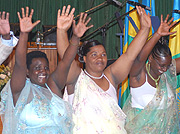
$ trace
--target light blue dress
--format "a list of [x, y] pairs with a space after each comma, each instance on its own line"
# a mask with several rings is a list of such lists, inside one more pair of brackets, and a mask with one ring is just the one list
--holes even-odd
[[39, 86], [31, 83], [27, 78], [26, 84], [21, 93], [16, 104], [16, 106], [13, 105], [13, 100], [9, 81], [3, 90], [1, 96], [0, 110], [3, 123], [3, 133], [6, 134], [60, 134], [58, 133], [65, 134], [71, 134], [72, 132], [73, 127], [72, 116], [72, 110], [70, 105], [55, 94], [50, 90], [48, 86], [45, 88]]

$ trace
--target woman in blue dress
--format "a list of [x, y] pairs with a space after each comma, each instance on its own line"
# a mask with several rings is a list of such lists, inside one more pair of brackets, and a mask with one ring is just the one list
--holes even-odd
[[[39, 20], [32, 24], [32, 18], [34, 10], [32, 8], [29, 15], [29, 7], [26, 7], [26, 11], [22, 7], [22, 16], [18, 11], [18, 16], [20, 24], [20, 36], [15, 55], [15, 64], [13, 69], [12, 78], [5, 87], [2, 92], [1, 109], [1, 115], [3, 123], [3, 134], [21, 134], [28, 133], [37, 134], [44, 133], [42, 134], [51, 133], [55, 134], [59, 133], [64, 134], [68, 134], [72, 133], [73, 124], [72, 119], [72, 113], [70, 105], [66, 102], [61, 99], [62, 95], [61, 91], [65, 85], [69, 69], [72, 62], [76, 54], [78, 46], [76, 45], [70, 45], [67, 49], [64, 56], [58, 64], [54, 72], [50, 75], [49, 67], [49, 63], [45, 53], [39, 51], [35, 51], [31, 52], [26, 55], [27, 49], [28, 33], [41, 21]], [[75, 9], [73, 8], [70, 13], [70, 5], [67, 9], [63, 8], [61, 15], [59, 10], [58, 16], [67, 16], [67, 19], [71, 22], [73, 21], [74, 13]]]

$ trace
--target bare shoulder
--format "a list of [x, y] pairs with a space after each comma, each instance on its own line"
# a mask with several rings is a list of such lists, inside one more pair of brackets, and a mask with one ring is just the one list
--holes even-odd
[[113, 76], [109, 65], [104, 71], [105, 76], [106, 76], [113, 86], [117, 86], [115, 84], [114, 78], [113, 80]]

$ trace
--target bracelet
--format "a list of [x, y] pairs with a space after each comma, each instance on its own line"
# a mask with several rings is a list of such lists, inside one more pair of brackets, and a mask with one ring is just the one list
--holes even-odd
[[75, 46], [79, 46], [79, 43], [77, 44], [72, 43], [71, 39], [69, 42], [70, 44], [71, 45]]

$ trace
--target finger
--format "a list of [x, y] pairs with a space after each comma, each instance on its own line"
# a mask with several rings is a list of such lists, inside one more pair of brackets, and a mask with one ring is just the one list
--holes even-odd
[[68, 16], [71, 6], [69, 5], [68, 5], [66, 10], [65, 15]]
[[25, 16], [24, 12], [24, 8], [21, 8], [22, 12], [22, 18], [26, 17]]
[[142, 7], [141, 12], [141, 13], [146, 14], [144, 7], [143, 9]]
[[161, 23], [163, 23], [163, 15], [161, 13]]
[[6, 16], [6, 20], [10, 21], [9, 20], [9, 13], [7, 11]]
[[80, 22], [82, 22], [83, 14], [85, 13], [81, 12], [80, 15], [79, 23]]
[[177, 24], [177, 20], [176, 22], [174, 22], [170, 25], [170, 29], [171, 28]]
[[29, 7], [26, 7], [26, 17], [28, 17], [29, 13]]
[[76, 8], [72, 8], [71, 13], [70, 11], [70, 15], [74, 15], [75, 9]]
[[84, 15], [82, 19], [82, 22], [85, 23], [87, 15], [87, 13], [84, 13]]
[[69, 16], [71, 17], [70, 20], [72, 22], [74, 18], [74, 15]]
[[19, 12], [17, 12], [17, 14], [20, 21], [21, 19], [21, 17]]
[[90, 16], [88, 19], [84, 24], [86, 25], [90, 22], [91, 18]]
[[174, 19], [173, 17], [168, 21], [168, 25], [172, 23]]
[[89, 29], [93, 27], [95, 25], [91, 25], [86, 28]]
[[136, 8], [139, 15], [140, 11], [140, 10], [138, 6], [136, 6]]
[[40, 23], [40, 20], [38, 20], [32, 24], [33, 26], [33, 28]]
[[169, 13], [166, 17], [164, 22], [165, 22], [166, 24], [169, 17]]
[[62, 12], [61, 15], [64, 15], [65, 13], [66, 6], [63, 6]]
[[57, 18], [61, 17], [60, 16], [61, 10], [59, 9], [58, 11]]
[[73, 29], [76, 25], [76, 22], [77, 21], [73, 20]]
[[5, 19], [5, 11], [3, 11], [2, 15], [2, 19]]
[[171, 35], [177, 32], [177, 31], [173, 32], [168, 32], [167, 35]]
[[31, 9], [31, 13], [30, 13], [29, 17], [32, 18], [34, 11], [34, 9]]
[[140, 6], [136, 6], [137, 10], [139, 15], [142, 15], [142, 8]]

